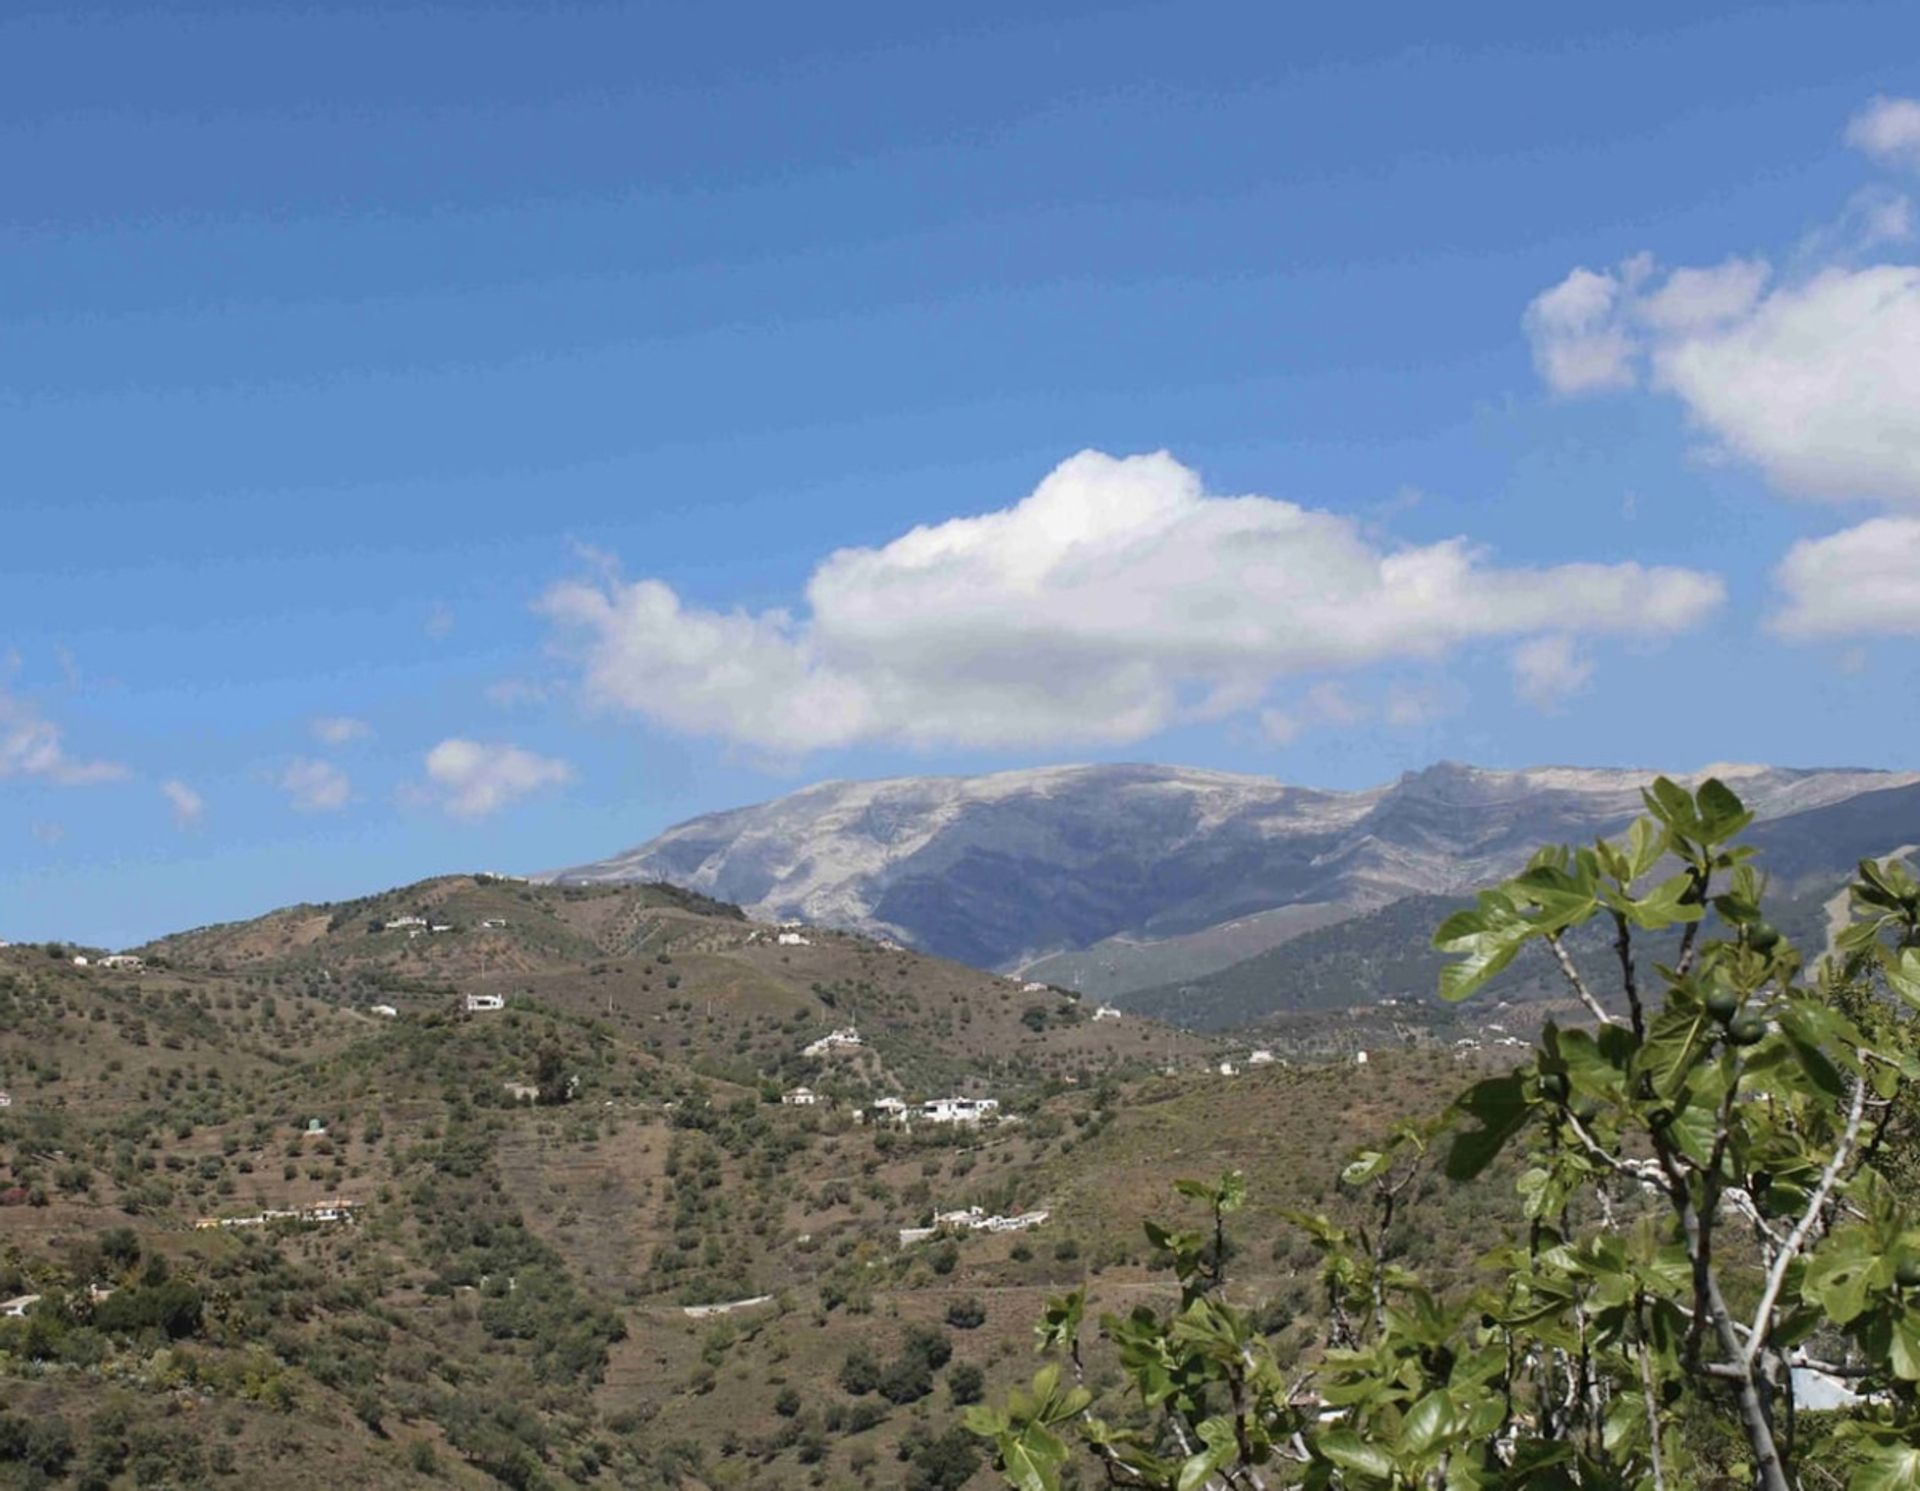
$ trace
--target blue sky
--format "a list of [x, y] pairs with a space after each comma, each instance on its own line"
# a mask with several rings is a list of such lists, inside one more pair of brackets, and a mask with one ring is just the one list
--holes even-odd
[[536, 870], [611, 853], [685, 817], [835, 776], [983, 770], [1049, 761], [1159, 759], [1356, 787], [1435, 760], [1696, 765], [1724, 759], [1911, 767], [1920, 623], [1920, 223], [1920, 19], [1907, 4], [1559, 7], [286, 5], [11, 5], [0, 31], [0, 935], [108, 942], [460, 869]]

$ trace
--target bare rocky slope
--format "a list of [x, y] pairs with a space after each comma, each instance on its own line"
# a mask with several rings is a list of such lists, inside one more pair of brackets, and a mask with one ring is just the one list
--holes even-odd
[[[633, 850], [545, 877], [570, 884], [660, 879], [746, 906], [754, 915], [849, 928], [983, 967], [1014, 969], [1103, 998], [1206, 976], [1300, 936], [1414, 895], [1454, 896], [1515, 867], [1537, 845], [1616, 831], [1636, 810], [1651, 769], [1539, 768], [1497, 771], [1445, 762], [1381, 787], [1349, 792], [1321, 791], [1265, 778], [1159, 765], [1068, 766], [967, 777], [823, 783], [765, 804], [695, 818]], [[1724, 765], [1678, 775], [1691, 782], [1716, 773], [1729, 781], [1764, 819], [1783, 819], [1920, 783], [1920, 773]]]

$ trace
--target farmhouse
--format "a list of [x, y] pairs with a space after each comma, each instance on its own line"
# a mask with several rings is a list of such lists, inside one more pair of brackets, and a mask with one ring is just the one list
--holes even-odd
[[370, 1007], [370, 1013], [376, 1016], [392, 1019], [397, 1017], [399, 1012], [396, 1007], [386, 1004], [377, 1004]]
[[144, 960], [137, 955], [119, 953], [105, 956], [99, 960], [99, 966], [106, 969], [129, 971], [138, 971], [144, 968]]
[[798, 932], [780, 932], [777, 939], [778, 944], [782, 946], [806, 946], [811, 945], [809, 939]]
[[846, 1027], [835, 1030], [805, 1046], [800, 1054], [805, 1057], [820, 1057], [837, 1050], [861, 1048], [865, 1043], [855, 1027]]
[[80, 954], [75, 954], [72, 959], [72, 965], [75, 967], [84, 968], [90, 966], [90, 961], [87, 956]]
[[1258, 1049], [1251, 1052], [1248, 1058], [1248, 1066], [1254, 1066], [1274, 1064], [1275, 1060], [1273, 1052], [1267, 1049]]
[[504, 1008], [505, 1000], [504, 996], [496, 994], [470, 994], [465, 996], [464, 1007], [467, 1012], [480, 1012], [497, 1011]]
[[928, 1100], [920, 1106], [919, 1116], [930, 1122], [941, 1123], [976, 1124], [997, 1114], [999, 1106], [997, 1100], [989, 1098], [973, 1099], [961, 1097]]
[[1109, 1005], [1101, 1005], [1096, 1008], [1092, 1017], [1094, 1021], [1118, 1020], [1122, 1018], [1122, 1010]]
[[815, 1106], [821, 1102], [821, 1096], [806, 1086], [798, 1086], [784, 1092], [781, 1097], [781, 1104], [788, 1106]]
[[424, 917], [408, 915], [390, 919], [383, 924], [383, 930], [400, 930], [410, 928], [424, 928], [428, 926], [428, 921]]

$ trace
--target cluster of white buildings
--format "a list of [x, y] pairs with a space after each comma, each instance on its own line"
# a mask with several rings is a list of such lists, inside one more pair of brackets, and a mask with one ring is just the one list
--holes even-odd
[[[878, 1098], [871, 1106], [870, 1112], [875, 1123], [894, 1122], [909, 1124], [915, 1120], [945, 1124], [977, 1125], [998, 1116], [999, 1104], [995, 1098], [951, 1097], [932, 1099], [919, 1104], [910, 1104], [897, 1097]], [[857, 1109], [854, 1116], [857, 1122], [866, 1116]]]
[[900, 1246], [909, 1246], [945, 1232], [960, 1231], [980, 1231], [995, 1233], [1023, 1231], [1038, 1227], [1050, 1218], [1050, 1210], [1038, 1210], [1012, 1215], [986, 1215], [980, 1207], [975, 1206], [960, 1210], [936, 1214], [930, 1226], [898, 1229]]
[[293, 1221], [323, 1224], [349, 1223], [356, 1219], [359, 1203], [345, 1198], [336, 1197], [289, 1209], [269, 1209], [251, 1216], [235, 1218], [202, 1217], [194, 1223], [197, 1230], [227, 1229], [263, 1226], [276, 1221]]
[[426, 929], [429, 925], [428, 920], [424, 917], [412, 915], [406, 915], [388, 920], [383, 924], [383, 930], [392, 931], [410, 929]]
[[832, 1031], [810, 1043], [802, 1049], [801, 1056], [811, 1058], [823, 1057], [836, 1051], [861, 1048], [865, 1043], [856, 1028], [851, 1026]]

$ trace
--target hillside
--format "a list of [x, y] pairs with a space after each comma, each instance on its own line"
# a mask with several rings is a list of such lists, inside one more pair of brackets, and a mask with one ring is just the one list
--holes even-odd
[[[550, 1487], [984, 1487], [972, 1444], [952, 1432], [956, 1405], [1026, 1373], [1032, 1315], [1048, 1291], [1085, 1278], [1112, 1303], [1159, 1297], [1138, 1215], [1166, 1204], [1165, 1175], [1243, 1162], [1269, 1196], [1251, 1229], [1276, 1285], [1295, 1270], [1281, 1199], [1326, 1196], [1349, 1145], [1404, 1113], [1438, 1106], [1461, 1073], [1448, 1055], [1382, 1050], [1359, 1083], [1348, 1066], [1215, 1074], [1220, 1047], [1136, 1018], [1094, 1021], [1069, 997], [845, 934], [769, 927], [715, 903], [650, 886], [569, 887], [449, 876], [337, 906], [306, 906], [158, 940], [140, 970], [75, 965], [71, 948], [13, 947], [0, 957], [0, 1298], [38, 1296], [0, 1327], [0, 1443], [20, 1442], [22, 1484]], [[986, 1126], [877, 1126], [854, 1115], [890, 1093], [994, 1095], [1006, 1121]], [[970, 1232], [902, 1247], [899, 1230], [970, 1205], [988, 1214], [1049, 1213], [1032, 1231]], [[1459, 1213], [1458, 1255], [1509, 1202], [1492, 1188]], [[852, 1021], [864, 1045], [817, 1058], [800, 1047]], [[777, 1095], [802, 1080], [827, 1100], [789, 1107]], [[505, 1007], [469, 1013], [463, 996], [491, 991]]]
[[[1516, 867], [1537, 844], [1613, 833], [1636, 811], [1649, 771], [1570, 768], [1494, 771], [1446, 763], [1364, 792], [1326, 792], [1254, 777], [1161, 766], [1060, 767], [979, 777], [823, 783], [766, 804], [694, 819], [633, 850], [546, 877], [570, 885], [658, 879], [746, 905], [754, 914], [863, 931], [978, 966], [1014, 970], [1100, 998], [1202, 978], [1300, 935], [1411, 896], [1457, 896]], [[1719, 767], [1763, 819], [1915, 789], [1915, 773]]]

